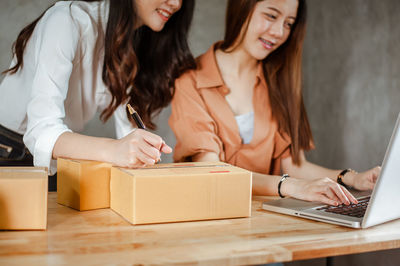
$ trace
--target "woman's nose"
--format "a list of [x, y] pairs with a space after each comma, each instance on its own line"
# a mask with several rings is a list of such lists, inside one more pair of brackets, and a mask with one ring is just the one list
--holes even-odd
[[181, 6], [182, 0], [167, 0], [167, 4], [173, 8], [174, 10], [178, 10]]
[[275, 38], [279, 39], [283, 37], [284, 33], [284, 22], [276, 21], [270, 26], [269, 30], [269, 34]]

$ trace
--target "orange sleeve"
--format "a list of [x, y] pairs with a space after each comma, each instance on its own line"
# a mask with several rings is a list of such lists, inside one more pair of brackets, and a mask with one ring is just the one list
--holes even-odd
[[[291, 150], [290, 146], [291, 144], [291, 140], [289, 136], [285, 133], [281, 133], [277, 132], [275, 134], [275, 149], [273, 157], [275, 159], [279, 159], [277, 158], [283, 159], [288, 157], [291, 156]], [[316, 149], [313, 141], [310, 141], [310, 150]]]
[[216, 133], [217, 131], [217, 125], [207, 111], [207, 108], [201, 96], [195, 86], [196, 82], [193, 76], [193, 72], [188, 72], [175, 81], [175, 94], [171, 103], [172, 111], [171, 115], [169, 119], [169, 124], [176, 137], [176, 144], [173, 157], [175, 162], [190, 160], [190, 157], [196, 154], [204, 152], [215, 152], [221, 159], [222, 142]]

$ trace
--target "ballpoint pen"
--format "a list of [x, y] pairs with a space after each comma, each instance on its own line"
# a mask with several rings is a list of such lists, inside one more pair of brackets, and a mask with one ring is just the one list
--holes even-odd
[[142, 129], [146, 129], [146, 128], [138, 113], [134, 110], [132, 106], [128, 103], [127, 106], [128, 110], [135, 122], [138, 128]]
[[[136, 124], [138, 128], [142, 129], [146, 129], [146, 128], [142, 120], [139, 115], [133, 107], [128, 103], [127, 106], [128, 110]], [[156, 162], [161, 162], [161, 158], [158, 158], [160, 159]], [[163, 143], [160, 148], [161, 151], [161, 149], [163, 144], [165, 144], [164, 140]]]

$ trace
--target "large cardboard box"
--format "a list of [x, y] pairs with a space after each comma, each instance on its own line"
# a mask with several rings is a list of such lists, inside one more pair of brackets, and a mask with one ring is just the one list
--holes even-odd
[[108, 208], [110, 205], [110, 174], [111, 164], [102, 162], [83, 160], [67, 159], [59, 158], [57, 162], [57, 203], [82, 211], [103, 208]]
[[48, 180], [47, 169], [44, 167], [0, 167], [0, 230], [45, 230], [47, 226], [47, 210]]
[[133, 224], [143, 224], [186, 221], [247, 217], [251, 215], [252, 174], [248, 171], [225, 163], [180, 163], [178, 164], [161, 164], [140, 169], [128, 169], [113, 167], [111, 171], [111, 200], [110, 205], [112, 209]]

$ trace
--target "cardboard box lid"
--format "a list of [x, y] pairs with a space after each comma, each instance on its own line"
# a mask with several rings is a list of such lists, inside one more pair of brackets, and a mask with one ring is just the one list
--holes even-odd
[[97, 165], [103, 165], [111, 167], [111, 163], [104, 162], [92, 160], [77, 159], [63, 158], [61, 157], [56, 160], [58, 161], [66, 161], [74, 163], [88, 165], [92, 164]]
[[[250, 173], [250, 171], [225, 163], [219, 162], [195, 162], [191, 163], [182, 163], [160, 164], [155, 165], [137, 169], [117, 168], [123, 171], [134, 177], [146, 177], [155, 176], [159, 177], [164, 176], [166, 177], [171, 176], [193, 176], [209, 174], [221, 174], [225, 173], [229, 174], [240, 173]], [[190, 169], [190, 172], [187, 171]]]
[[0, 179], [19, 178], [28, 178], [30, 179], [47, 177], [47, 167], [0, 167]]

